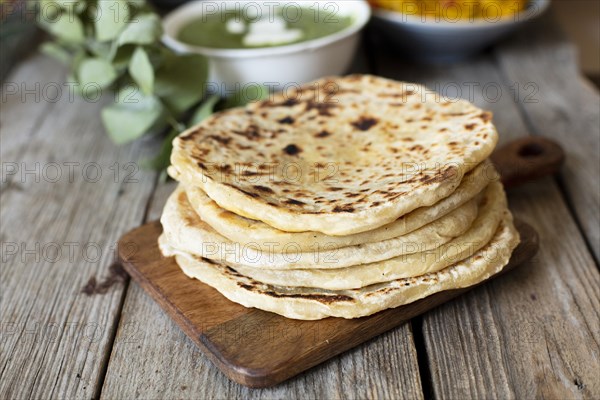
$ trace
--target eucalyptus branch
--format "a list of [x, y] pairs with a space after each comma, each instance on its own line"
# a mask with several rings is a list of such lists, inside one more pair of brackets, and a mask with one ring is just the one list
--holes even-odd
[[66, 63], [70, 67], [69, 76], [80, 88], [100, 92], [107, 90], [116, 92], [116, 101], [102, 109], [102, 120], [107, 132], [116, 143], [121, 144], [134, 140], [149, 132], [164, 130], [168, 126], [180, 132], [185, 126], [178, 121], [204, 98], [208, 71], [207, 61], [201, 54], [177, 55], [161, 42], [162, 27], [160, 18], [144, 0], [42, 0], [37, 3], [39, 25], [52, 35], [52, 40], [41, 47], [43, 51]]
[[[168, 166], [172, 140], [188, 126], [199, 123], [210, 115], [218, 105], [225, 108], [246, 104], [246, 98], [261, 99], [268, 95], [268, 88], [258, 85], [250, 90], [254, 93], [237, 94], [220, 103], [220, 96], [212, 95], [200, 104], [206, 93], [208, 70], [208, 63], [204, 56], [196, 54], [177, 55], [161, 42], [162, 28], [160, 17], [149, 6], [145, 0], [42, 0], [37, 3], [39, 25], [52, 35], [52, 40], [42, 45], [42, 50], [70, 66], [69, 80], [79, 84], [80, 88], [100, 92], [107, 90], [115, 92], [115, 102], [103, 108], [101, 114], [105, 129], [116, 144], [123, 144], [136, 139], [149, 132], [168, 132], [159, 154], [145, 164], [157, 169], [163, 169]], [[190, 116], [188, 125], [182, 122], [185, 116]]]

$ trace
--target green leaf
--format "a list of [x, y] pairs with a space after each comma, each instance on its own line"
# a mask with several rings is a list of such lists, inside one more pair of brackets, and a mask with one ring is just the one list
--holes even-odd
[[94, 40], [90, 40], [87, 44], [88, 49], [93, 55], [109, 60], [111, 59], [111, 45], [109, 42], [103, 43]]
[[126, 44], [130, 44], [147, 45], [155, 43], [162, 35], [162, 26], [159, 17], [155, 14], [150, 13], [137, 16], [129, 22], [118, 38], [116, 43], [120, 46]]
[[154, 70], [146, 51], [141, 47], [137, 47], [132, 56], [129, 66], [129, 73], [145, 95], [152, 95], [154, 84]]
[[82, 1], [74, 0], [52, 0], [52, 2], [56, 3], [62, 8], [66, 10], [72, 11], [80, 7], [81, 3], [83, 3]]
[[96, 39], [102, 42], [112, 40], [118, 37], [129, 21], [130, 17], [129, 4], [124, 0], [102, 0], [97, 2], [96, 14], [94, 19]]
[[39, 5], [38, 16], [40, 23], [44, 24], [45, 23], [56, 18], [57, 15], [61, 13], [64, 9], [60, 4], [53, 0], [40, 0]]
[[[143, 164], [145, 167], [161, 171], [167, 168], [170, 164], [170, 156], [173, 148], [172, 141], [182, 132], [178, 129], [173, 128], [164, 140], [161, 147], [159, 154], [155, 157], [149, 160], [145, 160]], [[217, 95], [212, 95], [205, 100], [195, 111], [190, 121], [190, 126], [197, 124], [212, 114], [214, 110], [214, 106], [222, 99]]]
[[148, 5], [146, 0], [127, 0], [127, 2], [131, 7], [134, 11], [148, 11], [152, 12], [153, 11], [151, 7], [149, 6]]
[[79, 68], [82, 62], [87, 59], [87, 55], [85, 50], [81, 47], [76, 50], [71, 60], [71, 72], [73, 76], [77, 78]]
[[88, 58], [79, 63], [78, 73], [79, 83], [84, 86], [91, 84], [95, 84], [102, 88], [108, 87], [109, 85], [113, 83], [117, 76], [117, 73], [111, 64], [102, 58]]
[[39, 16], [42, 18], [47, 18], [52, 19], [63, 10], [67, 12], [79, 14], [85, 9], [86, 5], [85, 1], [75, 0], [40, 0]]
[[216, 104], [221, 100], [220, 96], [216, 95], [212, 95], [202, 102], [202, 104], [196, 110], [190, 120], [189, 126], [193, 126], [198, 124], [207, 118], [214, 113], [214, 109]]
[[173, 147], [172, 142], [178, 135], [180, 131], [176, 129], [172, 129], [164, 140], [161, 147], [160, 152], [153, 158], [149, 160], [145, 160], [142, 162], [142, 166], [152, 169], [159, 170], [163, 170], [167, 168], [170, 164], [170, 158]]
[[108, 133], [114, 142], [118, 144], [123, 144], [131, 141], [137, 139], [157, 125], [163, 114], [163, 107], [158, 98], [151, 96], [143, 96], [137, 88], [129, 88], [118, 92], [118, 103], [107, 107], [102, 110], [102, 119], [105, 127]]
[[54, 18], [50, 18], [40, 17], [40, 25], [53, 35], [67, 43], [83, 43], [85, 39], [83, 25], [78, 16], [73, 13], [63, 12]]
[[83, 13], [86, 9], [88, 5], [87, 2], [83, 1], [78, 1], [75, 5], [73, 9], [75, 13], [79, 14]]
[[266, 86], [258, 84], [252, 84], [245, 87], [231, 96], [226, 98], [223, 108], [227, 109], [229, 108], [240, 107], [252, 102], [268, 99], [269, 95], [269, 90]]
[[117, 48], [116, 52], [112, 58], [112, 62], [113, 66], [116, 70], [121, 72], [128, 69], [129, 65], [135, 49], [135, 47], [130, 45], [126, 45], [128, 46], [124, 46]]
[[72, 55], [62, 46], [54, 42], [45, 42], [40, 46], [40, 50], [42, 53], [54, 58], [59, 61], [63, 63], [68, 65], [72, 59]]
[[165, 62], [157, 72], [156, 76], [155, 93], [160, 96], [164, 103], [177, 115], [186, 111], [205, 96], [206, 82], [208, 75], [208, 62], [204, 56], [193, 54], [187, 55], [172, 55], [167, 57]]

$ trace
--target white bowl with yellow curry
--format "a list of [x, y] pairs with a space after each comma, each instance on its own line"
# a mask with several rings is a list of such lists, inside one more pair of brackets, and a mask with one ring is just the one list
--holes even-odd
[[248, 85], [261, 84], [277, 90], [285, 90], [287, 85], [298, 85], [326, 75], [338, 75], [346, 73], [351, 63], [359, 41], [359, 33], [369, 20], [371, 15], [369, 4], [364, 0], [319, 2], [293, 1], [214, 2], [210, 1], [194, 1], [179, 7], [164, 18], [163, 23], [165, 33], [163, 39], [167, 46], [180, 53], [197, 53], [205, 55], [209, 59], [211, 84], [217, 85], [211, 89], [225, 95], [242, 90]]
[[467, 57], [487, 47], [545, 11], [549, 4], [550, 0], [368, 0], [373, 7], [373, 23], [383, 35], [394, 43], [408, 55], [420, 60], [436, 62], [450, 62]]

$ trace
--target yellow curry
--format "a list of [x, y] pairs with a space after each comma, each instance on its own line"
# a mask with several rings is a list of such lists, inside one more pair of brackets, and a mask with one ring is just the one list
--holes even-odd
[[512, 15], [525, 9], [528, 2], [527, 0], [369, 0], [374, 7], [395, 11], [408, 15], [434, 17], [452, 21], [457, 20], [467, 20], [478, 19], [497, 20], [502, 17]]

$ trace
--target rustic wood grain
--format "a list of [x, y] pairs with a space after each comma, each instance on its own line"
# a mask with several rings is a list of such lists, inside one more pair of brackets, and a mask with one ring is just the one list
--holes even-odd
[[[589, 244], [595, 254], [596, 262], [600, 262], [600, 192], [598, 184], [600, 173], [600, 95], [597, 89], [583, 79], [577, 61], [577, 50], [574, 44], [568, 40], [549, 16], [538, 21], [508, 43], [499, 46], [494, 53], [498, 61], [505, 84], [520, 88], [518, 105], [526, 125], [532, 134], [549, 137], [561, 143], [567, 150], [566, 166], [562, 169], [560, 184], [565, 189], [567, 198], [575, 213], [578, 223], [582, 228]], [[536, 90], [536, 94], [532, 96], [532, 90]]]
[[[43, 91], [53, 82], [62, 86], [65, 70], [56, 63], [40, 56], [35, 56], [24, 61], [7, 80], [35, 92], [26, 95], [23, 101], [21, 96], [4, 94], [0, 115], [3, 169], [0, 216], [2, 251], [0, 316], [2, 320], [2, 339], [0, 343], [0, 398], [11, 399], [36, 398], [92, 398], [97, 394], [107, 361], [122, 303], [124, 284], [123, 278], [115, 275], [115, 284], [102, 295], [87, 296], [80, 291], [92, 275], [103, 280], [114, 260], [114, 246], [121, 233], [139, 224], [152, 189], [154, 175], [139, 170], [128, 183], [125, 179], [125, 164], [147, 153], [152, 146], [144, 142], [120, 148], [113, 145], [104, 133], [99, 117], [99, 106], [105, 102], [87, 103], [77, 96], [72, 99], [64, 92], [55, 103]], [[24, 176], [6, 174], [13, 162], [20, 169], [39, 170]], [[120, 174], [116, 179], [109, 167], [116, 162], [120, 168]], [[93, 162], [97, 166], [87, 170], [88, 175], [82, 176], [83, 165]], [[80, 163], [72, 166], [72, 176], [65, 163]], [[102, 176], [96, 181], [95, 171], [102, 171]]]
[[[38, 127], [57, 105], [54, 101], [41, 101], [41, 94], [36, 100], [36, 92], [25, 94], [21, 89], [35, 90], [36, 83], [43, 84], [62, 83], [64, 79], [64, 69], [58, 68], [54, 60], [46, 57], [34, 56], [19, 65], [18, 69], [3, 82], [2, 93], [2, 105], [0, 112], [1, 122], [0, 137], [2, 137], [2, 146], [0, 146], [0, 155], [3, 160], [10, 155], [14, 160], [19, 160], [30, 142], [30, 138], [35, 135]], [[4, 175], [1, 184], [3, 188], [9, 179], [4, 179]], [[40, 71], [44, 71], [44, 74], [40, 76]], [[13, 92], [20, 92], [12, 96]], [[9, 133], [14, 133], [9, 137]]]
[[[167, 394], [173, 398], [350, 398], [423, 398], [415, 349], [410, 326], [406, 324], [375, 339], [363, 344], [296, 377], [273, 388], [261, 389], [250, 389], [231, 381], [223, 375], [182, 331], [136, 283], [132, 283], [126, 299], [102, 394], [102, 398], [127, 397], [152, 397], [159, 393]], [[147, 218], [154, 219], [159, 217], [167, 197], [174, 190], [174, 183], [159, 187]], [[125, 340], [133, 329], [139, 333], [133, 341]], [[138, 379], [128, 379], [133, 373]]]
[[[600, 397], [600, 391], [596, 377], [600, 375], [598, 337], [599, 274], [595, 264], [555, 182], [549, 178], [540, 183], [530, 184], [511, 193], [510, 204], [516, 215], [536, 228], [541, 235], [541, 250], [536, 260], [527, 267], [479, 289], [424, 316], [422, 332], [424, 338], [434, 394], [440, 398], [520, 398], [543, 397], [551, 398]], [[482, 107], [494, 111], [494, 122], [499, 130], [501, 143], [531, 134], [506, 82], [501, 75], [493, 57], [485, 55], [454, 66], [404, 67], [397, 59], [384, 55], [379, 57], [378, 70], [381, 74], [424, 83], [433, 88], [452, 88], [457, 84], [463, 91], [463, 95]], [[502, 95], [483, 94], [486, 86], [501, 85]], [[501, 51], [508, 51], [512, 42], [507, 42]]]
[[555, 203], [561, 197], [556, 187], [545, 180], [513, 191], [510, 197], [511, 206], [516, 214], [526, 219], [540, 231], [540, 253], [530, 265], [470, 293], [457, 301], [432, 312], [424, 321], [423, 327], [436, 395], [445, 398], [597, 398], [600, 391], [597, 378], [600, 373], [598, 364], [600, 331], [598, 310], [600, 285], [597, 272], [590, 254], [584, 250], [582, 239], [566, 208]]

